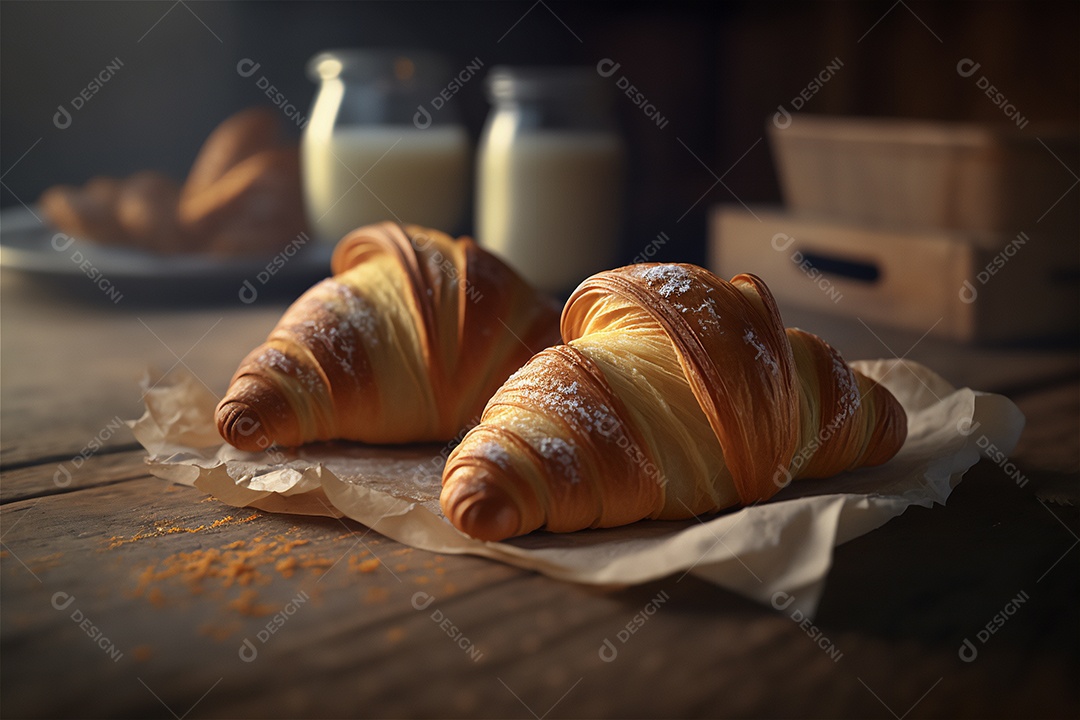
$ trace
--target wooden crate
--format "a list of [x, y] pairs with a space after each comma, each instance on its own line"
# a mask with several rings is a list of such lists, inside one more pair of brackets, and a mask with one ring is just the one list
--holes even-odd
[[865, 323], [888, 325], [964, 341], [1002, 342], [1075, 335], [1080, 324], [1080, 291], [1076, 240], [1037, 234], [965, 234], [945, 230], [900, 232], [797, 217], [777, 209], [725, 206], [714, 209], [710, 219], [710, 268], [725, 278], [741, 272], [755, 273], [765, 280], [780, 302], [862, 319]]
[[945, 229], [963, 232], [1008, 233], [1038, 230], [1056, 234], [1077, 233], [1076, 194], [1062, 197], [1074, 182], [1078, 148], [1075, 128], [1032, 126], [1023, 130], [1005, 125], [925, 121], [885, 118], [856, 118], [796, 114], [783, 129], [770, 121], [768, 130], [786, 205], [797, 214], [887, 228]]

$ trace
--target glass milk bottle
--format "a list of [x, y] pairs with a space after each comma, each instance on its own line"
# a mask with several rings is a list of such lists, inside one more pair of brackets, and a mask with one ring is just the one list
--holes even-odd
[[589, 275], [613, 266], [621, 211], [625, 151], [612, 117], [610, 87], [592, 68], [521, 68], [495, 67], [487, 79], [488, 96], [494, 106], [483, 132], [478, 157], [476, 207], [477, 238], [481, 244], [495, 251], [534, 285], [554, 293], [566, 293]]
[[436, 55], [422, 51], [354, 50], [331, 50], [317, 55], [308, 63], [309, 76], [321, 84], [301, 144], [303, 182], [307, 214], [321, 242], [334, 243], [356, 227], [385, 220], [419, 224], [448, 232], [458, 230], [463, 219], [467, 198], [470, 155], [469, 140], [452, 101], [433, 104], [451, 77], [444, 62]]

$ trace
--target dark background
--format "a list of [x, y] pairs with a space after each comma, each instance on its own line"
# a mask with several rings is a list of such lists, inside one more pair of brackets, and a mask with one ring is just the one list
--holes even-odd
[[[707, 207], [721, 202], [778, 202], [780, 194], [764, 127], [780, 103], [786, 105], [835, 57], [844, 67], [806, 105], [805, 112], [1007, 122], [999, 108], [955, 68], [959, 60], [971, 57], [1028, 121], [1078, 124], [1078, 35], [1080, 4], [1073, 2], [876, 2], [540, 3], [526, 2], [3, 2], [0, 6], [0, 143], [3, 207], [32, 202], [54, 183], [80, 183], [96, 174], [121, 175], [152, 167], [182, 179], [208, 132], [231, 112], [267, 99], [254, 84], [259, 74], [267, 76], [306, 116], [316, 87], [304, 75], [304, 63], [321, 49], [345, 46], [403, 46], [433, 48], [446, 54], [455, 69], [478, 57], [487, 69], [498, 64], [596, 63], [610, 57], [670, 122], [661, 130], [623, 95], [616, 104], [632, 156], [623, 254], [627, 260], [663, 230], [671, 239], [654, 259], [704, 262]], [[60, 131], [51, 121], [59, 103], [67, 104], [114, 57], [124, 66]], [[488, 109], [479, 78], [455, 97], [475, 139]], [[235, 67], [242, 57], [262, 63], [257, 76], [240, 78]], [[706, 192], [715, 179], [694, 155], [725, 181]]]

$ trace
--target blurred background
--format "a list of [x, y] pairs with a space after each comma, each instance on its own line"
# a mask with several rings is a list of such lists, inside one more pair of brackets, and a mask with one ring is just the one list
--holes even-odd
[[[788, 105], [828, 63], [839, 57], [843, 67], [802, 108], [810, 113], [1009, 122], [975, 81], [985, 74], [1031, 122], [1064, 122], [1075, 128], [1079, 117], [1076, 45], [1080, 8], [1075, 2], [710, 2], [549, 2], [185, 2], [4, 2], [0, 70], [3, 93], [0, 151], [4, 157], [2, 207], [33, 202], [52, 183], [80, 183], [98, 174], [122, 176], [151, 167], [182, 180], [206, 135], [231, 112], [268, 100], [253, 81], [235, 71], [239, 60], [253, 58], [281, 93], [308, 115], [317, 86], [305, 75], [305, 63], [320, 50], [336, 47], [423, 47], [443, 52], [454, 70], [479, 57], [487, 69], [497, 65], [579, 64], [591, 66], [609, 57], [669, 122], [661, 129], [624, 94], [614, 106], [630, 152], [627, 215], [619, 250], [627, 261], [662, 231], [670, 238], [656, 258], [705, 262], [707, 208], [721, 202], [778, 202], [781, 194], [764, 128], [780, 104]], [[88, 78], [118, 57], [124, 65], [62, 131], [53, 125], [53, 114], [87, 85]], [[475, 143], [489, 107], [481, 82], [469, 82], [454, 98]], [[961, 77], [955, 67], [965, 57], [982, 64], [976, 76]], [[9, 167], [41, 137], [40, 143], [8, 174]]]
[[[510, 201], [528, 206], [542, 187], [562, 186], [570, 177], [527, 169], [513, 177], [491, 173], [486, 192], [475, 182], [494, 105], [485, 88], [497, 67], [579, 66], [592, 84], [582, 97], [610, 94], [610, 117], [624, 143], [619, 231], [588, 255], [593, 236], [609, 232], [580, 230], [591, 208], [607, 207], [603, 191], [612, 168], [568, 160], [579, 185], [561, 188], [576, 203], [564, 216], [501, 218], [511, 249], [487, 242], [537, 285], [564, 297], [585, 275], [636, 260], [696, 262], [726, 276], [747, 270], [764, 276], [786, 312], [794, 307], [956, 341], [1023, 342], [1050, 339], [1075, 345], [1080, 331], [1080, 3], [1066, 2], [5, 2], [0, 7], [0, 200], [12, 245], [13, 214], [37, 207], [43, 191], [57, 184], [79, 186], [97, 176], [123, 177], [151, 168], [183, 183], [199, 150], [220, 123], [245, 107], [265, 106], [297, 141], [311, 120], [319, 84], [310, 76], [312, 58], [329, 49], [414, 49], [443, 57], [454, 86], [440, 80], [444, 107], [436, 108], [434, 90], [421, 91], [437, 122], [455, 119], [471, 178], [442, 200], [462, 206], [456, 229], [436, 220], [401, 219], [474, 235], [485, 245], [485, 214], [474, 203], [492, 192], [491, 206]], [[219, 277], [222, 295], [191, 292], [175, 255], [157, 256], [158, 271], [126, 273], [110, 256], [93, 261], [104, 281], [73, 260], [81, 249], [48, 248], [19, 256], [24, 270], [39, 260], [42, 279], [87, 274], [89, 293], [108, 296], [113, 281], [134, 291], [141, 281], [162, 299], [166, 274], [179, 281], [179, 299], [248, 302], [274, 293], [285, 302], [326, 271], [320, 263], [289, 263], [294, 230], [271, 218], [281, 237], [256, 263]], [[333, 182], [348, 184], [379, 156], [379, 173], [397, 164], [404, 173], [412, 141], [421, 139], [406, 117], [395, 120], [413, 136], [399, 147], [386, 136], [355, 156], [351, 175], [342, 175], [341, 146]], [[887, 126], [812, 124], [816, 118], [890, 119], [948, 124]], [[270, 284], [266, 257], [282, 246], [285, 271]], [[45, 244], [55, 229], [33, 222], [22, 242]], [[426, 209], [437, 192], [418, 192], [409, 182], [389, 206], [423, 195]], [[358, 188], [335, 208], [339, 215], [360, 201]], [[245, 219], [236, 224], [253, 237], [267, 234]], [[325, 205], [342, 196], [336, 186], [323, 193]], [[356, 227], [348, 213], [335, 226]], [[577, 227], [581, 238], [558, 228]]]

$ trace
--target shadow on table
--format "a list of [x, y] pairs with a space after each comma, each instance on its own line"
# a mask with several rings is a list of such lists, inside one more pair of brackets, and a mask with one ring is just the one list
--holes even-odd
[[327, 276], [328, 272], [312, 271], [274, 278], [262, 285], [246, 277], [199, 279], [130, 277], [116, 278], [105, 290], [88, 278], [17, 272], [4, 270], [2, 277], [5, 293], [24, 294], [35, 301], [77, 305], [98, 311], [122, 313], [145, 309], [202, 309], [210, 307], [246, 307], [290, 303], [315, 283]]

